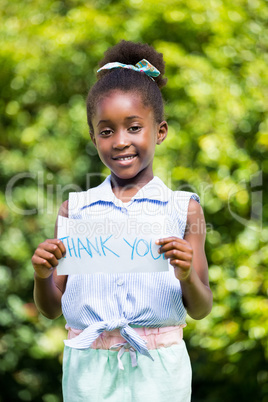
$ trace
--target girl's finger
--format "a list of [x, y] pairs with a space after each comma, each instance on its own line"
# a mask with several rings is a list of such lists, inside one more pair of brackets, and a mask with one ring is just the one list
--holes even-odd
[[171, 260], [170, 262], [174, 269], [175, 276], [180, 280], [184, 280], [189, 276], [190, 272], [189, 265], [185, 264], [185, 263], [178, 260]]
[[166, 259], [177, 259], [181, 261], [192, 261], [192, 255], [184, 252], [182, 252], [178, 250], [172, 250], [170, 251], [169, 251], [164, 254]]
[[63, 257], [63, 253], [61, 249], [60, 249], [58, 245], [54, 244], [50, 244], [49, 246], [50, 246], [48, 250], [46, 251], [50, 251], [52, 254], [56, 255], [55, 256], [58, 260], [62, 258]]
[[172, 241], [166, 244], [161, 246], [158, 250], [159, 253], [161, 254], [166, 252], [170, 250], [177, 250], [181, 251], [186, 252], [190, 251], [191, 249], [188, 244], [183, 244], [176, 241]]
[[155, 241], [156, 244], [158, 245], [162, 245], [174, 240], [175, 240], [175, 237], [168, 237], [166, 238], [162, 238]]
[[35, 254], [43, 259], [48, 261], [51, 265], [51, 266], [56, 267], [58, 264], [58, 260], [55, 256], [55, 255], [50, 252], [40, 248], [38, 248]]
[[45, 242], [40, 244], [38, 248], [46, 250], [55, 255], [57, 259], [61, 259], [66, 251], [64, 245], [59, 245], [54, 242], [47, 241]]
[[62, 256], [65, 255], [66, 251], [66, 249], [62, 241], [58, 239], [47, 239], [48, 243], [55, 244], [60, 250], [62, 254]]
[[32, 262], [35, 268], [44, 268], [44, 267], [48, 269], [52, 268], [52, 265], [45, 259], [36, 255], [35, 254], [32, 258]]
[[179, 237], [171, 236], [173, 237], [169, 237], [156, 240], [155, 243], [158, 245], [164, 245], [171, 242], [176, 241], [182, 244], [187, 244], [187, 242], [183, 239], [177, 238]]
[[170, 262], [171, 265], [176, 268], [177, 267], [182, 269], [183, 270], [187, 271], [189, 268], [189, 264], [188, 262], [177, 259], [171, 259]]

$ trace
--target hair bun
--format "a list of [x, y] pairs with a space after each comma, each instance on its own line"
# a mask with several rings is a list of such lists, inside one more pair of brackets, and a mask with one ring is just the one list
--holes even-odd
[[[164, 78], [165, 68], [165, 63], [163, 59], [163, 54], [158, 52], [151, 46], [147, 44], [137, 43], [129, 41], [122, 40], [117, 44], [110, 48], [105, 52], [104, 57], [100, 62], [99, 65], [101, 67], [108, 63], [115, 62], [134, 65], [143, 59], [147, 60], [155, 67], [160, 71], [160, 76], [153, 78], [157, 84], [159, 88], [161, 88], [166, 85], [167, 79], [168, 78]], [[109, 70], [103, 70], [97, 74], [99, 78], [109, 73]]]

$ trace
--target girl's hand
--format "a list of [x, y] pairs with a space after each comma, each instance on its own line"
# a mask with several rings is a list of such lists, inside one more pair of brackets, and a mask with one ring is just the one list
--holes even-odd
[[164, 253], [166, 259], [170, 259], [170, 263], [174, 268], [175, 277], [181, 281], [185, 281], [190, 275], [192, 270], [193, 250], [189, 242], [183, 239], [174, 236], [166, 238], [157, 240], [156, 244], [161, 246], [158, 252], [162, 254]]
[[32, 264], [34, 268], [36, 275], [40, 278], [46, 279], [51, 276], [54, 270], [58, 264], [58, 260], [60, 259], [65, 255], [66, 251], [64, 244], [58, 239], [47, 239], [42, 243], [38, 246], [32, 258]]

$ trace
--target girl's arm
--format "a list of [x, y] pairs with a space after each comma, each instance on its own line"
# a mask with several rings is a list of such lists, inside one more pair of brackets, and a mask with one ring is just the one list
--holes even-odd
[[[61, 298], [66, 286], [67, 277], [66, 275], [58, 276], [56, 267], [58, 264], [58, 260], [63, 257], [66, 251], [62, 242], [56, 238], [57, 236], [57, 223], [56, 221], [54, 239], [48, 239], [38, 246], [32, 258], [32, 263], [35, 271], [34, 276], [34, 301], [39, 311], [48, 318], [53, 319], [58, 317], [62, 314], [61, 305]], [[68, 201], [65, 201], [60, 208], [59, 215], [66, 217], [68, 217]]]
[[189, 315], [195, 319], [202, 319], [211, 312], [213, 300], [212, 293], [209, 286], [208, 273], [208, 266], [204, 248], [206, 233], [206, 225], [202, 209], [200, 205], [195, 200], [191, 199], [189, 204], [187, 222], [187, 229], [184, 239], [180, 239], [176, 237], [171, 237], [159, 240], [157, 244], [161, 245], [160, 253], [165, 253], [165, 257], [170, 259], [170, 264], [173, 265], [175, 276], [180, 280], [182, 289], [183, 301]]

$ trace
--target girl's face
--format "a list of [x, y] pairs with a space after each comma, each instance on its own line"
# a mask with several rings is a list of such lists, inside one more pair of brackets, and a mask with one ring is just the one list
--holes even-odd
[[146, 182], [150, 181], [153, 177], [152, 165], [156, 144], [160, 144], [165, 138], [167, 134], [167, 123], [164, 121], [160, 123], [156, 122], [152, 108], [145, 106], [140, 94], [133, 91], [125, 92], [117, 90], [110, 92], [99, 101], [97, 105], [95, 114], [92, 120], [94, 131], [92, 139], [98, 151], [101, 160], [111, 171], [112, 179], [126, 183], [134, 179]]

